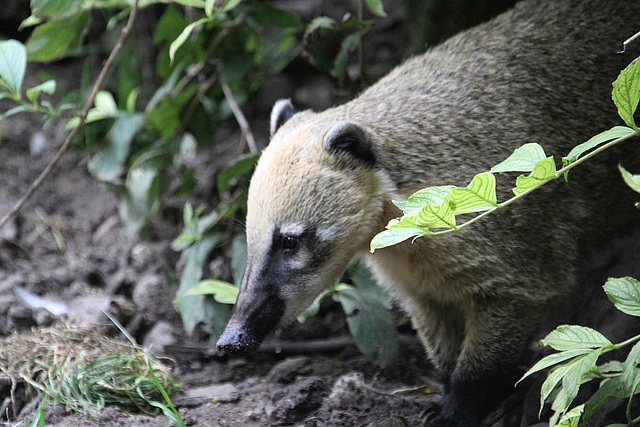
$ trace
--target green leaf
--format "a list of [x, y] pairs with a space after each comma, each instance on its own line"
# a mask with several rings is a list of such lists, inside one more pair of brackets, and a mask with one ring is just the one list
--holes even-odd
[[448, 205], [455, 214], [461, 214], [485, 211], [497, 206], [496, 183], [494, 175], [489, 172], [484, 172], [476, 175], [468, 186], [464, 188], [455, 188], [451, 189], [450, 193], [446, 198]]
[[567, 156], [562, 158], [563, 164], [567, 165], [576, 161], [582, 154], [607, 142], [630, 134], [634, 132], [633, 129], [623, 126], [616, 126], [608, 130], [600, 133], [594, 136], [587, 141], [574, 147]]
[[0, 115], [0, 120], [2, 120], [8, 117], [19, 113], [22, 112], [28, 111], [28, 108], [24, 105], [19, 105], [17, 106], [12, 108], [4, 113]]
[[226, 0], [225, 4], [224, 5], [221, 10], [223, 12], [227, 12], [235, 8], [240, 4], [242, 0]]
[[239, 288], [227, 282], [211, 279], [203, 280], [184, 293], [177, 296], [181, 298], [189, 296], [204, 295], [213, 295], [215, 300], [224, 304], [235, 304], [239, 294]]
[[81, 10], [82, 2], [77, 0], [31, 0], [31, 10], [32, 14], [39, 18], [50, 18], [56, 20], [67, 18]]
[[384, 368], [390, 368], [395, 364], [398, 353], [397, 333], [395, 325], [388, 311], [376, 298], [369, 294], [361, 292], [353, 288], [341, 290], [335, 294], [347, 316], [347, 324], [357, 346], [364, 355], [377, 363]]
[[532, 173], [528, 176], [520, 175], [516, 181], [516, 186], [513, 190], [514, 194], [518, 195], [524, 192], [537, 187], [543, 184], [547, 181], [556, 177], [556, 169], [555, 162], [552, 156], [551, 156], [537, 163]]
[[129, 155], [131, 144], [135, 136], [142, 127], [145, 118], [144, 114], [138, 113], [137, 114], [127, 115], [121, 117], [116, 120], [110, 133], [110, 140], [105, 149], [89, 162], [88, 167], [89, 171], [97, 178], [102, 181], [113, 182], [116, 180]]
[[640, 193], [640, 174], [633, 175], [629, 172], [623, 167], [620, 164], [618, 167], [626, 184], [635, 191]]
[[551, 371], [548, 375], [541, 387], [540, 394], [540, 404], [538, 416], [540, 417], [546, 401], [551, 394], [561, 382], [568, 368], [566, 364], [565, 366], [561, 366]]
[[445, 198], [454, 187], [452, 186], [435, 186], [433, 187], [429, 187], [418, 191], [411, 195], [406, 202], [397, 201], [393, 201], [394, 205], [401, 209], [407, 215], [417, 215], [419, 211], [427, 205], [427, 204], [438, 205], [442, 204]]
[[546, 155], [542, 146], [536, 143], [527, 143], [520, 147], [515, 149], [513, 153], [506, 159], [497, 165], [491, 168], [491, 172], [497, 173], [512, 172], [532, 172], [539, 161], [546, 159]]
[[169, 50], [169, 56], [172, 63], [173, 63], [177, 50], [185, 43], [192, 33], [196, 28], [210, 22], [215, 18], [206, 16], [186, 26], [180, 34], [171, 44]]
[[428, 204], [422, 209], [420, 211], [417, 216], [416, 225], [420, 228], [428, 229], [437, 228], [449, 228], [456, 229], [456, 221], [454, 212], [446, 201], [441, 204], [436, 206]]
[[427, 231], [417, 228], [415, 224], [415, 217], [403, 217], [401, 220], [395, 219], [391, 220], [387, 226], [387, 230], [380, 232], [371, 240], [370, 247], [371, 254], [377, 249], [380, 249], [394, 245], [413, 237], [422, 237], [432, 234]]
[[219, 196], [222, 198], [227, 191], [231, 188], [232, 180], [239, 177], [248, 175], [252, 172], [259, 157], [259, 155], [251, 155], [251, 156], [239, 159], [223, 170], [217, 175], [217, 188]]
[[96, 110], [104, 117], [114, 117], [118, 115], [118, 110], [117, 105], [113, 96], [110, 92], [106, 91], [99, 91], [96, 95], [94, 103]]
[[32, 103], [36, 104], [37, 100], [39, 94], [43, 92], [50, 95], [54, 94], [56, 90], [56, 82], [53, 80], [49, 80], [38, 85], [26, 90], [26, 96], [30, 99]]
[[631, 277], [624, 277], [622, 278], [609, 278], [605, 284], [604, 289], [608, 297], [616, 307], [619, 310], [627, 314], [634, 316], [640, 316], [640, 283], [638, 280]]
[[333, 19], [329, 17], [325, 16], [321, 16], [312, 20], [308, 25], [305, 31], [306, 35], [308, 35], [314, 32], [319, 29], [333, 29], [337, 27], [337, 22]]
[[612, 98], [618, 110], [618, 113], [628, 126], [634, 129], [638, 129], [634, 119], [634, 115], [640, 99], [640, 61], [635, 61], [624, 69], [613, 83]]
[[587, 327], [574, 325], [561, 325], [547, 335], [541, 342], [542, 345], [548, 345], [557, 350], [563, 351], [566, 350], [585, 349], [596, 348], [612, 344], [609, 340], [597, 331]]
[[137, 168], [129, 171], [125, 184], [124, 189], [121, 189], [121, 198], [119, 206], [120, 215], [123, 220], [126, 229], [129, 234], [137, 234], [159, 207], [159, 201], [157, 195], [157, 188], [154, 189], [158, 173], [157, 171], [152, 169]]
[[23, 44], [15, 40], [7, 40], [5, 41], [0, 41], [0, 77], [6, 84], [10, 90], [16, 94], [20, 94], [23, 80], [26, 69], [27, 57], [27, 52]]
[[632, 348], [629, 353], [624, 363], [623, 371], [621, 377], [623, 383], [624, 389], [627, 393], [627, 395], [631, 395], [633, 385], [636, 378], [636, 368], [640, 362], [640, 342], [637, 342]]
[[347, 77], [347, 66], [349, 53], [355, 50], [359, 44], [362, 36], [362, 31], [358, 31], [345, 37], [342, 41], [340, 49], [334, 60], [334, 70], [340, 86], [343, 86]]
[[387, 16], [385, 12], [383, 7], [382, 0], [365, 0], [365, 3], [370, 11], [372, 13], [376, 16], [383, 18]]
[[28, 57], [28, 61], [43, 62], [47, 62], [73, 53], [79, 48], [85, 32], [90, 22], [90, 15], [87, 13], [82, 13], [63, 20], [53, 21], [46, 22], [35, 29], [29, 38], [26, 45]]
[[522, 381], [525, 378], [537, 372], [567, 360], [575, 357], [580, 356], [590, 351], [590, 349], [574, 349], [572, 350], [568, 350], [557, 353], [552, 354], [545, 357], [539, 361], [525, 373], [522, 377], [518, 382]]
[[584, 408], [584, 404], [572, 408], [569, 412], [568, 412], [562, 416], [558, 423], [558, 427], [577, 427], [582, 415]]
[[621, 377], [613, 377], [602, 381], [598, 389], [589, 399], [585, 404], [584, 417], [584, 421], [586, 422], [603, 406], [615, 398], [622, 399], [629, 396], [624, 391], [625, 387], [624, 382]]

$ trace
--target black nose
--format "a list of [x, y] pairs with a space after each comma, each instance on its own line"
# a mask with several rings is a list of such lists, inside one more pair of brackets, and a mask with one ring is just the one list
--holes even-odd
[[217, 345], [218, 350], [222, 351], [227, 354], [238, 356], [248, 355], [256, 350], [260, 343], [249, 331], [242, 329], [237, 329], [231, 326], [228, 326], [218, 340]]

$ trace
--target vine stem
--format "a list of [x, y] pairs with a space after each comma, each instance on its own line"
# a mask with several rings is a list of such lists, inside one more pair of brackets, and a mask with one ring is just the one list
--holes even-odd
[[455, 228], [445, 230], [437, 232], [432, 232], [428, 235], [439, 235], [461, 230], [497, 210], [507, 206], [541, 187], [548, 182], [553, 181], [561, 177], [568, 171], [601, 152], [630, 138], [640, 135], [640, 130], [634, 130], [634, 132], [628, 134], [610, 141], [607, 143], [590, 152], [586, 155], [556, 171], [555, 175], [536, 186], [528, 189], [517, 195], [480, 214]]
[[70, 146], [73, 139], [84, 126], [85, 121], [90, 110], [94, 103], [95, 98], [101, 87], [117, 56], [122, 49], [126, 40], [132, 31], [134, 22], [136, 18], [138, 9], [138, 0], [133, 0], [128, 20], [119, 38], [109, 56], [105, 62], [99, 74], [83, 109], [79, 116], [80, 122], [69, 133], [51, 160], [26, 191], [22, 197], [15, 204], [11, 209], [0, 218], [0, 228], [2, 228], [24, 205], [33, 195], [55, 168], [63, 154], [67, 151]]

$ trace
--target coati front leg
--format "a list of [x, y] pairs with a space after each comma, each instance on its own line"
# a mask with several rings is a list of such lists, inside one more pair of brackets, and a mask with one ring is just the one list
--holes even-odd
[[[447, 353], [428, 348], [430, 355], [437, 365], [442, 365], [446, 375], [444, 392], [439, 406], [433, 415], [426, 425], [441, 427], [477, 427], [490, 412], [497, 408], [501, 401], [507, 396], [522, 373], [520, 363], [539, 327], [544, 309], [544, 305], [516, 295], [509, 295], [478, 298], [464, 308], [464, 336], [460, 344], [460, 351], [454, 365], [439, 358]], [[427, 347], [434, 345], [443, 340], [442, 327], [436, 324], [435, 338], [426, 338]], [[449, 334], [458, 327], [454, 325], [448, 328]]]

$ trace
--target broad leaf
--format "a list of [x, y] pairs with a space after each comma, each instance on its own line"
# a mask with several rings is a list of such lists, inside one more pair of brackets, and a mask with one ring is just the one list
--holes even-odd
[[625, 361], [623, 366], [624, 366], [621, 378], [624, 386], [624, 390], [630, 395], [632, 391], [633, 384], [636, 379], [636, 368], [640, 362], [640, 342], [637, 342], [632, 348], [627, 357]]
[[587, 327], [574, 325], [561, 325], [547, 335], [541, 342], [542, 345], [548, 345], [555, 349], [560, 351], [569, 350], [597, 348], [606, 345], [611, 345], [611, 342], [599, 332], [593, 329]]
[[619, 164], [619, 169], [626, 184], [635, 191], [640, 193], [640, 174], [632, 174]]
[[640, 99], [640, 61], [636, 61], [624, 69], [613, 83], [612, 98], [618, 110], [620, 116], [628, 126], [634, 129], [638, 129], [634, 119], [634, 115]]
[[113, 96], [110, 92], [106, 91], [99, 91], [96, 95], [94, 103], [96, 110], [104, 117], [114, 117], [118, 114], [118, 110], [117, 105]]
[[631, 277], [624, 277], [622, 278], [609, 278], [605, 284], [604, 289], [608, 297], [616, 307], [619, 310], [627, 314], [634, 316], [640, 316], [640, 283], [638, 280]]
[[56, 90], [56, 82], [53, 80], [48, 80], [38, 85], [26, 90], [26, 95], [34, 105], [37, 101], [38, 95], [43, 92], [50, 95], [54, 94]]
[[453, 211], [446, 201], [441, 204], [436, 206], [428, 204], [422, 209], [420, 211], [417, 216], [416, 225], [420, 228], [426, 229], [439, 228], [456, 228], [456, 219]]
[[0, 78], [8, 87], [13, 93], [20, 94], [23, 80], [26, 69], [27, 57], [27, 52], [23, 44], [15, 40], [8, 40], [4, 41], [0, 41]]
[[110, 140], [105, 149], [89, 162], [88, 168], [91, 173], [100, 180], [112, 182], [117, 178], [129, 155], [131, 144], [135, 136], [142, 126], [144, 122], [144, 115], [140, 113], [121, 117], [117, 119], [110, 133]]
[[336, 297], [347, 316], [347, 324], [357, 346], [363, 354], [385, 368], [390, 368], [395, 364], [398, 353], [397, 330], [389, 312], [376, 298], [369, 294], [351, 288], [342, 290], [336, 293]]
[[57, 20], [69, 17], [79, 11], [83, 2], [76, 0], [31, 0], [31, 8], [32, 14], [39, 18], [51, 18]]
[[584, 417], [585, 422], [589, 420], [600, 408], [615, 398], [622, 399], [628, 397], [624, 390], [625, 388], [623, 379], [619, 376], [617, 377], [609, 378], [602, 381], [598, 389], [589, 399], [585, 404]]
[[519, 176], [516, 181], [516, 186], [513, 190], [514, 194], [518, 195], [524, 192], [537, 187], [549, 180], [555, 178], [556, 170], [555, 162], [552, 156], [538, 162], [533, 171], [529, 176]]
[[536, 143], [527, 143], [520, 147], [515, 149], [513, 153], [506, 159], [497, 165], [491, 168], [491, 172], [497, 173], [512, 172], [532, 172], [540, 161], [545, 159], [547, 157], [542, 147]]
[[26, 44], [29, 61], [42, 62], [48, 62], [74, 53], [80, 46], [86, 29], [90, 22], [90, 16], [87, 12], [69, 18], [57, 21], [50, 21], [40, 25], [33, 31]]
[[461, 214], [485, 211], [497, 206], [496, 187], [495, 176], [489, 172], [485, 172], [476, 175], [468, 186], [464, 188], [453, 188], [450, 193], [446, 198], [447, 203], [455, 214]]
[[229, 283], [218, 280], [209, 279], [200, 281], [199, 283], [184, 293], [179, 295], [178, 298], [200, 295], [212, 295], [217, 302], [225, 304], [235, 304], [239, 294], [239, 288]]
[[400, 243], [412, 237], [422, 237], [432, 234], [424, 230], [417, 228], [415, 224], [415, 217], [404, 217], [400, 220], [391, 220], [387, 226], [387, 230], [378, 233], [372, 240], [370, 244], [370, 252], [373, 253], [376, 249], [380, 249]]
[[562, 158], [563, 164], [567, 165], [576, 161], [582, 154], [607, 142], [630, 134], [634, 132], [633, 129], [623, 126], [616, 126], [608, 130], [600, 133], [594, 136], [587, 141], [573, 148], [568, 155]]
[[384, 10], [382, 2], [382, 0], [365, 0], [365, 3], [370, 11], [372, 13], [376, 16], [382, 18], [386, 17], [387, 15]]
[[409, 196], [408, 200], [404, 202], [400, 201], [394, 201], [392, 202], [406, 214], [404, 215], [417, 215], [418, 211], [425, 207], [428, 204], [435, 205], [439, 205], [443, 203], [444, 199], [454, 187], [452, 186], [435, 186], [433, 187], [429, 187], [418, 191]]

